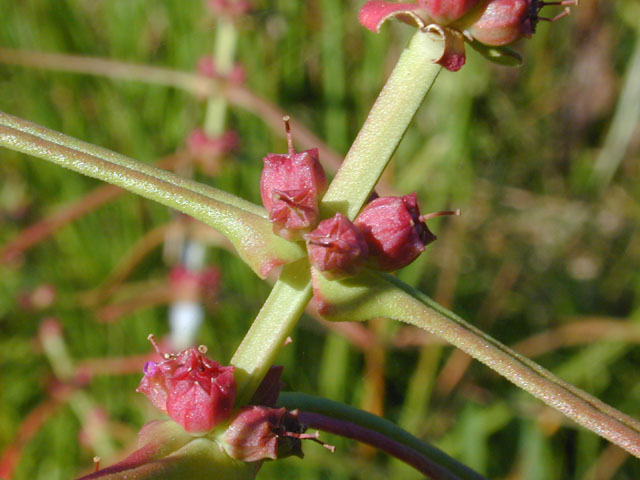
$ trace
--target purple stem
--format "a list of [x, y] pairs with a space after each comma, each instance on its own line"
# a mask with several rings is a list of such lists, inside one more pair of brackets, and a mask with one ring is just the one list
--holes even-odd
[[299, 416], [300, 421], [307, 426], [362, 442], [370, 445], [393, 456], [410, 465], [433, 480], [460, 480], [460, 478], [417, 451], [390, 438], [380, 433], [348, 421], [337, 419], [316, 413], [300, 411]]

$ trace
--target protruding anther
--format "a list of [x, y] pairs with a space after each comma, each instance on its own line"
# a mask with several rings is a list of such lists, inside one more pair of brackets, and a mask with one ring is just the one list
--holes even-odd
[[163, 357], [165, 357], [165, 354], [162, 353], [157, 343], [156, 343], [154, 334], [149, 334], [147, 338], [150, 342], [154, 348], [157, 353]]
[[207, 353], [208, 349], [206, 345], [199, 345], [197, 348], [200, 353], [204, 355], [205, 354]]
[[458, 216], [462, 213], [460, 209], [455, 209], [457, 210], [443, 211], [435, 212], [427, 214], [420, 216], [420, 218], [423, 222], [429, 219], [442, 216], [449, 216], [451, 215]]
[[288, 147], [288, 151], [289, 155], [293, 155], [296, 153], [294, 148], [291, 130], [290, 123], [290, 117], [287, 115], [283, 117], [283, 121], [285, 125], [285, 129], [287, 140]]

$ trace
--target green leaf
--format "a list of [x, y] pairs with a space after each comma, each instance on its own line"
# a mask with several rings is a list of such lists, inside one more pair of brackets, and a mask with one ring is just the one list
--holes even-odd
[[635, 456], [640, 457], [640, 422], [628, 416], [557, 377], [534, 362], [512, 350], [444, 308], [425, 295], [405, 284], [393, 276], [369, 271], [352, 278], [339, 281], [329, 281], [320, 273], [312, 268], [314, 296], [319, 305], [320, 312], [327, 320], [342, 321], [363, 321], [380, 317], [390, 318], [417, 326], [444, 339], [494, 370], [518, 386], [588, 429], [616, 444]]
[[489, 46], [481, 43], [476, 40], [471, 41], [466, 41], [470, 46], [492, 62], [503, 66], [518, 67], [523, 64], [523, 60], [520, 54], [511, 48], [504, 46]]
[[190, 215], [219, 231], [229, 239], [242, 259], [263, 279], [273, 267], [300, 259], [307, 254], [302, 245], [289, 242], [273, 234], [272, 227], [264, 210], [258, 206], [225, 192], [136, 161], [124, 156], [0, 112], [0, 145], [47, 160], [80, 173], [105, 181]]

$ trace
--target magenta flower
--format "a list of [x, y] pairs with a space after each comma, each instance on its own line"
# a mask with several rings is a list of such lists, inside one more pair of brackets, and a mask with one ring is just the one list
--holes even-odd
[[412, 3], [401, 3], [375, 0], [366, 2], [359, 14], [361, 24], [377, 34], [382, 24], [390, 18], [395, 18], [424, 30], [429, 30], [439, 34], [443, 37], [445, 45], [443, 55], [437, 62], [449, 70], [457, 72], [465, 63], [464, 41], [470, 42], [473, 46], [476, 41], [488, 46], [502, 46], [513, 42], [522, 37], [529, 37], [535, 30], [536, 23], [540, 20], [553, 21], [567, 14], [569, 9], [553, 18], [538, 17], [539, 10], [548, 5], [575, 5], [577, 0], [566, 0], [551, 2], [535, 0], [418, 0]]
[[318, 201], [327, 189], [327, 180], [319, 161], [317, 148], [296, 153], [294, 148], [287, 116], [285, 122], [289, 149], [289, 154], [269, 154], [263, 158], [264, 166], [261, 177], [260, 188], [262, 201], [269, 214], [275, 233], [289, 240], [299, 240], [304, 233], [308, 233], [318, 224], [319, 218]]
[[217, 15], [223, 15], [233, 17], [243, 15], [247, 13], [251, 10], [251, 2], [248, 0], [207, 0], [207, 5], [212, 12]]
[[328, 279], [335, 279], [357, 274], [363, 266], [368, 256], [368, 247], [363, 235], [357, 227], [344, 215], [337, 213], [334, 217], [321, 221], [316, 229], [304, 236], [311, 264], [323, 273]]
[[374, 267], [386, 271], [393, 271], [408, 265], [423, 252], [426, 245], [436, 240], [436, 236], [426, 226], [425, 219], [443, 215], [457, 215], [460, 211], [446, 211], [420, 216], [416, 192], [402, 197], [380, 197], [366, 205], [355, 220], [355, 224], [361, 231], [368, 245], [370, 262]]
[[144, 367], [144, 376], [136, 391], [145, 394], [152, 404], [182, 426], [187, 433], [198, 434], [206, 433], [229, 417], [233, 408], [236, 392], [233, 366], [222, 366], [204, 356], [207, 347], [191, 348], [178, 354], [162, 354], [151, 335], [150, 340], [156, 350], [165, 360], [161, 362], [147, 362]]

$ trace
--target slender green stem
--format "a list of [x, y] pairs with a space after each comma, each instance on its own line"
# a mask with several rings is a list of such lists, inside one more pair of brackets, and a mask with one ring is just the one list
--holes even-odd
[[234, 355], [230, 363], [236, 367], [236, 379], [238, 386], [238, 398], [237, 403], [241, 405], [247, 402], [251, 397], [274, 360], [312, 296], [309, 269], [309, 263], [305, 258], [297, 262], [285, 266], [278, 280], [267, 299]]
[[412, 324], [444, 339], [489, 367], [535, 397], [561, 412], [581, 425], [616, 444], [636, 456], [640, 457], [640, 422], [628, 416], [564, 381], [527, 358], [520, 355], [438, 304], [422, 293], [410, 287], [391, 275], [383, 275], [369, 272], [355, 278], [340, 282], [326, 280], [314, 272], [314, 281], [325, 304], [326, 315], [337, 321], [363, 321], [381, 316]]
[[[350, 216], [354, 217], [366, 200], [392, 155], [416, 111], [429, 91], [441, 67], [431, 61], [441, 55], [443, 46], [439, 36], [418, 31], [404, 51], [375, 104], [323, 200], [321, 207], [325, 216], [330, 216], [332, 211], [348, 211]], [[249, 398], [270, 366], [282, 345], [286, 336], [293, 328], [311, 297], [311, 287], [310, 280], [303, 286], [300, 282], [301, 277], [309, 279], [308, 262], [300, 262], [298, 266], [293, 265], [286, 267], [264, 306], [231, 361], [238, 369], [237, 381], [240, 394], [239, 404]], [[296, 276], [295, 289], [288, 284], [291, 275]], [[305, 274], [299, 269], [307, 268]]]
[[0, 145], [41, 158], [86, 175], [108, 182], [185, 213], [209, 225], [224, 234], [234, 245], [242, 259], [250, 265], [259, 276], [263, 277], [275, 266], [297, 260], [304, 256], [305, 252], [302, 246], [285, 240], [273, 234], [270, 222], [262, 216], [254, 214], [258, 206], [249, 207], [254, 211], [248, 211], [238, 205], [254, 205], [230, 194], [182, 178], [169, 172], [145, 165], [123, 156], [84, 143], [0, 112]]
[[438, 466], [443, 467], [460, 479], [465, 480], [484, 480], [484, 477], [454, 459], [442, 451], [420, 440], [390, 421], [372, 414], [344, 404], [323, 398], [300, 393], [282, 392], [279, 397], [278, 404], [290, 409], [299, 409], [303, 411], [317, 413], [335, 419], [349, 422], [381, 434], [390, 439], [408, 448], [416, 451]]
[[[238, 34], [235, 25], [232, 20], [225, 18], [220, 18], [217, 23], [217, 27], [213, 60], [217, 71], [222, 75], [225, 75], [232, 71], [234, 60]], [[208, 101], [205, 117], [204, 130], [208, 135], [217, 136], [223, 133], [225, 126], [225, 119], [227, 108], [227, 102], [223, 95], [217, 94], [213, 94]]]
[[353, 220], [375, 186], [420, 105], [436, 79], [442, 67], [432, 61], [442, 55], [443, 43], [442, 38], [433, 33], [418, 31], [400, 57], [397, 64], [380, 94], [322, 201], [321, 208], [325, 217], [339, 211]]
[[[264, 208], [222, 190], [176, 175], [172, 173], [138, 161], [112, 151], [66, 135], [0, 111], [0, 126], [34, 137], [32, 140], [50, 143], [53, 148], [60, 146], [81, 154], [85, 154], [108, 163], [161, 180], [174, 186], [187, 189], [214, 200], [234, 206], [266, 219], [268, 216]], [[22, 146], [20, 151], [36, 156], [41, 156], [36, 152], [44, 152], [43, 147], [29, 146], [21, 141]], [[100, 177], [70, 166], [72, 162], [60, 158], [59, 164], [96, 178]], [[14, 149], [11, 139], [4, 135], [1, 145]], [[101, 178], [107, 182], [122, 186], [105, 178]], [[8, 135], [10, 130], [3, 129], [4, 133]]]

